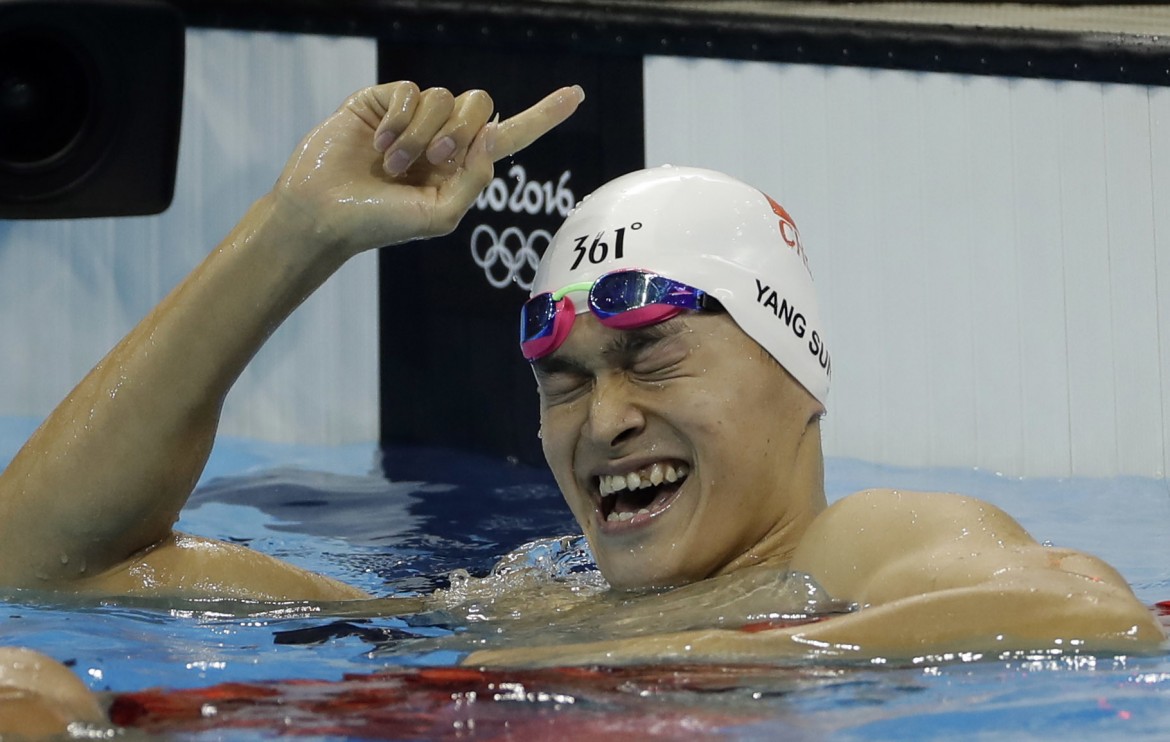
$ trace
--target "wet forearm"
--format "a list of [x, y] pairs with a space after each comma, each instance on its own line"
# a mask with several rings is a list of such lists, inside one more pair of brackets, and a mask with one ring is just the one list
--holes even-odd
[[966, 654], [990, 657], [1004, 651], [1031, 650], [1154, 652], [1165, 638], [1156, 620], [1135, 598], [1114, 586], [1081, 586], [1072, 581], [1063, 583], [973, 586], [922, 594], [812, 624], [760, 632], [718, 629], [680, 632], [584, 644], [481, 651], [468, 656], [465, 664], [493, 666], [612, 665], [645, 663], [690, 663], [697, 662], [752, 663], [810, 659], [867, 661], [879, 658], [906, 660], [917, 657]]
[[1060, 580], [1039, 584], [988, 585], [950, 589], [907, 598], [806, 627], [792, 635], [791, 640], [823, 653], [860, 658], [889, 657], [903, 659], [941, 653], [970, 652], [993, 656], [997, 652], [1021, 650], [1108, 651], [1142, 652], [1154, 650], [1164, 638], [1156, 619], [1131, 595], [1110, 586], [1080, 586], [1073, 580]]

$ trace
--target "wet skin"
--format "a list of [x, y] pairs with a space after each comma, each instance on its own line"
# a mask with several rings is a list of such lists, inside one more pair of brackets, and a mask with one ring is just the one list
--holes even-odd
[[[568, 504], [586, 534], [605, 578], [616, 588], [663, 587], [690, 583], [768, 560], [785, 563], [811, 521], [825, 507], [822, 480], [818, 403], [724, 313], [689, 313], [659, 325], [628, 332], [605, 328], [589, 313], [578, 315], [568, 339], [555, 353], [534, 364], [541, 400], [541, 432], [545, 455]], [[657, 463], [688, 471], [684, 480], [641, 491], [635, 504], [626, 490], [604, 499], [600, 493], [600, 476], [642, 471]], [[609, 510], [636, 508], [648, 511], [627, 520], [607, 520]]]
[[64, 738], [70, 723], [77, 721], [105, 727], [105, 715], [96, 698], [73, 672], [45, 655], [25, 649], [0, 647], [0, 738], [7, 739], [9, 734], [15, 739], [37, 739], [54, 735], [56, 739]]

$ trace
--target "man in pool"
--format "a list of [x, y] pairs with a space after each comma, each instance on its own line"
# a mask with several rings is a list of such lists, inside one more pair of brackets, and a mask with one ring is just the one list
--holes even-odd
[[[603, 188], [566, 221], [541, 263], [532, 297], [523, 307], [520, 350], [532, 361], [540, 396], [543, 447], [549, 464], [609, 583], [619, 590], [681, 588], [690, 594], [740, 574], [805, 572], [830, 595], [859, 609], [831, 620], [755, 632], [711, 627], [582, 644], [480, 651], [468, 659], [479, 664], [798, 658], [815, 651], [838, 657], [916, 656], [934, 653], [1067, 647], [1122, 652], [1153, 651], [1164, 639], [1159, 626], [1116, 571], [1090, 555], [1038, 545], [1012, 518], [989, 504], [954, 495], [876, 490], [854, 494], [826, 508], [819, 424], [832, 368], [799, 235], [785, 210], [756, 190], [715, 172], [668, 168], [632, 174]], [[458, 95], [399, 81], [359, 92], [302, 141], [271, 192], [256, 202], [226, 240], [109, 353], [47, 419], [0, 477], [0, 585], [114, 595], [177, 595], [330, 601], [367, 599], [365, 592], [237, 545], [175, 533], [172, 528], [209, 455], [223, 398], [251, 357], [276, 326], [353, 254], [452, 230], [492, 177], [492, 163], [520, 149], [571, 115], [584, 94], [567, 87], [507, 121], [492, 123], [493, 102], [482, 90]], [[604, 232], [616, 247], [602, 266], [581, 260], [582, 239]]]

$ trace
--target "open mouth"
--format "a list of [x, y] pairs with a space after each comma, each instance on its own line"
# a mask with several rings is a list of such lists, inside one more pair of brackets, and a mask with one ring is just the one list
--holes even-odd
[[626, 474], [607, 474], [599, 477], [598, 487], [601, 497], [599, 505], [603, 521], [611, 523], [629, 521], [640, 515], [651, 515], [664, 509], [677, 493], [689, 473], [689, 466], [682, 462], [659, 462]]

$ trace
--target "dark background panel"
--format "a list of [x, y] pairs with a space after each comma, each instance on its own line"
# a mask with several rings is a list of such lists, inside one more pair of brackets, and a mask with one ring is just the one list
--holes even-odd
[[589, 93], [584, 105], [569, 121], [515, 157], [496, 163], [496, 181], [450, 237], [387, 248], [379, 255], [382, 435], [383, 443], [447, 446], [508, 457], [533, 464], [543, 461], [539, 443], [537, 394], [531, 372], [518, 350], [517, 317], [537, 260], [572, 204], [603, 182], [644, 165], [642, 61], [638, 56], [577, 53], [570, 50], [508, 49], [490, 45], [415, 43], [392, 39], [379, 42], [379, 80], [411, 79], [424, 86], [443, 85], [457, 94], [472, 87], [488, 90], [504, 118], [527, 107], [558, 87], [578, 83]]

